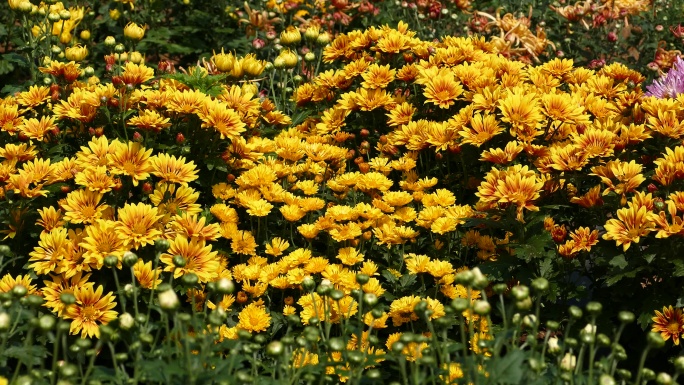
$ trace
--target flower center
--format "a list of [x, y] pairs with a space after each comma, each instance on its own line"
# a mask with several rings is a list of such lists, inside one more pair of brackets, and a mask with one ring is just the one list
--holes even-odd
[[97, 310], [92, 306], [87, 306], [83, 309], [82, 313], [82, 317], [85, 322], [90, 322], [95, 321], [96, 315]]

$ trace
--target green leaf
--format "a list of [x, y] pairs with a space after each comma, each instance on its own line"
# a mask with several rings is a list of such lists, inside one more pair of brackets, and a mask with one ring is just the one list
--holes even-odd
[[43, 346], [14, 346], [6, 349], [0, 355], [12, 358], [15, 358], [22, 362], [26, 365], [30, 366], [37, 365], [47, 356], [47, 349]]
[[402, 276], [399, 281], [401, 286], [405, 288], [413, 284], [417, 279], [417, 275], [409, 274]]
[[656, 256], [656, 254], [654, 253], [650, 254], [647, 254], [642, 256], [646, 262], [650, 264], [653, 261]]
[[12, 72], [15, 68], [13, 64], [5, 60], [0, 60], [0, 75], [4, 75]]
[[549, 278], [549, 276], [552, 271], [552, 259], [544, 259], [540, 265], [540, 276], [545, 278]]
[[625, 258], [624, 254], [620, 254], [611, 259], [609, 263], [612, 266], [620, 268], [618, 269], [624, 270], [628, 265], [628, 263]]
[[509, 352], [499, 360], [494, 361], [490, 368], [489, 367], [490, 378], [496, 379], [497, 383], [504, 384], [517, 384], [521, 382], [523, 375], [523, 362], [525, 357], [524, 353], [518, 350], [514, 350]]

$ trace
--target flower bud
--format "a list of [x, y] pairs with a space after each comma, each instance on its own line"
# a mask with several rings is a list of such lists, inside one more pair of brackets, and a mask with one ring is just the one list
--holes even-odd
[[121, 314], [118, 319], [119, 327], [123, 330], [129, 330], [135, 326], [135, 320], [133, 316], [129, 313], [125, 313]]
[[574, 319], [578, 319], [582, 318], [583, 314], [582, 310], [578, 307], [573, 305], [569, 307], [569, 312], [570, 316]]
[[297, 44], [301, 41], [301, 33], [296, 27], [288, 26], [285, 31], [281, 32], [280, 39], [281, 43], [286, 45], [290, 45]]
[[616, 385], [616, 382], [614, 378], [608, 374], [604, 373], [599, 377], [599, 385]]
[[306, 276], [303, 280], [301, 284], [303, 289], [310, 292], [311, 291], [315, 288], [315, 282], [312, 277], [308, 276]]
[[677, 373], [684, 373], [684, 356], [680, 356], [674, 359], [674, 366]]
[[561, 362], [560, 366], [562, 370], [567, 371], [569, 372], [574, 370], [576, 365], [576, 356], [569, 353], [566, 353]]
[[25, 286], [21, 285], [17, 285], [12, 288], [11, 292], [14, 297], [17, 298], [23, 297], [27, 295], [28, 291], [28, 290]]
[[673, 384], [673, 380], [671, 376], [667, 373], [663, 372], [660, 372], [656, 377], [656, 383], [660, 385], [671, 385]]
[[79, 35], [79, 37], [83, 40], [89, 40], [91, 37], [91, 32], [88, 30], [82, 30]]
[[316, 40], [316, 41], [319, 45], [324, 46], [330, 43], [331, 39], [331, 37], [327, 32], [324, 32], [320, 33]]
[[272, 342], [268, 344], [266, 348], [266, 352], [269, 356], [276, 357], [282, 355], [284, 351], [284, 344], [280, 341], [272, 341]]
[[61, 20], [60, 17], [59, 13], [51, 12], [48, 15], [48, 20], [51, 22], [57, 22]]
[[104, 41], [104, 45], [108, 47], [112, 47], [116, 45], [116, 41], [114, 37], [112, 36], [107, 36]]
[[598, 315], [602, 311], [602, 307], [601, 303], [594, 301], [590, 301], [592, 302], [587, 303], [586, 308], [587, 312], [591, 315]]
[[331, 299], [337, 301], [341, 300], [344, 296], [344, 292], [340, 290], [336, 289], [332, 290], [331, 290], [329, 294]]
[[109, 268], [113, 268], [117, 266], [119, 262], [119, 260], [117, 256], [113, 255], [110, 255], [104, 258], [104, 266]]
[[309, 52], [304, 55], [304, 60], [307, 62], [313, 62], [315, 59], [316, 61], [316, 56], [313, 52]]
[[378, 302], [378, 298], [376, 294], [372, 293], [365, 293], [363, 297], [363, 301], [365, 305], [372, 307], [374, 307]]
[[71, 14], [68, 10], [64, 9], [60, 11], [59, 12], [59, 16], [61, 20], [65, 21], [70, 19], [71, 18]]
[[0, 256], [10, 256], [11, 254], [11, 250], [9, 246], [5, 245], [0, 245]]
[[494, 293], [499, 295], [505, 293], [505, 292], [508, 288], [506, 284], [504, 283], [500, 283], [493, 286], [492, 289]]
[[142, 27], [136, 24], [137, 23], [130, 22], [125, 26], [124, 31], [124, 36], [132, 40], [138, 41], [142, 39], [144, 37], [145, 31], [144, 27]]
[[487, 301], [483, 300], [477, 300], [473, 305], [473, 311], [475, 314], [483, 316], [488, 314], [491, 310], [491, 306]]
[[8, 313], [3, 311], [4, 312], [0, 312], [0, 332], [7, 331], [11, 326], [11, 321], [10, 317]]
[[533, 304], [531, 299], [532, 298], [528, 297], [526, 299], [517, 301], [515, 303], [515, 307], [519, 310], [527, 310], [531, 309]]
[[547, 342], [548, 347], [548, 351], [553, 354], [560, 352], [561, 349], [559, 345], [559, 339], [556, 337], [550, 337], [548, 341]]
[[73, 294], [69, 293], [63, 293], [61, 294], [60, 295], [60, 300], [63, 304], [68, 306], [69, 305], [75, 304], [76, 300], [76, 298]]
[[455, 283], [468, 287], [471, 286], [472, 283], [475, 277], [473, 272], [469, 270], [465, 270], [456, 274], [455, 279]]
[[470, 270], [473, 274], [473, 286], [475, 289], [482, 290], [488, 286], [489, 284], [488, 280], [484, 274], [482, 273], [478, 267], [476, 267]]
[[518, 301], [521, 301], [526, 299], [529, 298], [529, 288], [525, 286], [521, 285], [518, 285], [511, 288], [511, 293], [514, 298]]
[[534, 290], [540, 293], [542, 293], [546, 292], [549, 288], [549, 281], [542, 277], [540, 277], [533, 280], [531, 285]]
[[179, 298], [173, 289], [169, 289], [160, 293], [158, 297], [160, 306], [163, 310], [172, 311], [176, 309], [180, 304]]
[[123, 262], [125, 266], [129, 267], [133, 267], [137, 262], [139, 258], [138, 257], [135, 253], [128, 251], [124, 253], [123, 258]]
[[188, 287], [192, 287], [198, 284], [199, 282], [199, 277], [194, 273], [187, 273], [182, 276], [181, 281], [183, 285]]
[[316, 25], [312, 25], [306, 29], [304, 35], [305, 39], [309, 40], [310, 41], [314, 41], [318, 38], [320, 34], [320, 30], [318, 26]]
[[370, 277], [367, 274], [359, 273], [357, 274], [356, 275], [356, 282], [361, 285], [365, 285], [369, 281]]
[[155, 248], [157, 252], [163, 252], [167, 251], [170, 246], [170, 242], [167, 240], [163, 239], [159, 239], [155, 241]]
[[656, 374], [655, 373], [652, 369], [648, 368], [643, 368], [641, 372], [641, 377], [642, 375], [643, 380], [648, 381], [655, 379]]
[[233, 293], [235, 289], [235, 285], [234, 285], [233, 281], [226, 278], [222, 278], [217, 281], [216, 282], [216, 289], [217, 293], [222, 294], [224, 295]]
[[534, 328], [537, 323], [537, 318], [536, 316], [532, 314], [528, 314], [523, 317], [523, 325], [524, 325], [529, 328]]
[[623, 311], [619, 312], [618, 317], [619, 321], [624, 324], [628, 324], [634, 322], [635, 318], [635, 317], [634, 313], [627, 311]]
[[658, 333], [654, 332], [650, 332], [647, 336], [647, 342], [650, 347], [658, 349], [663, 347], [665, 345], [665, 341], [662, 336]]
[[[125, 50], [125, 46], [123, 44], [119, 43], [114, 46], [114, 52], [119, 54], [123, 54]], [[125, 60], [122, 56], [118, 56], [119, 60]]]
[[280, 58], [282, 61], [283, 66], [286, 68], [293, 68], [297, 65], [299, 58], [298, 60], [297, 54], [290, 50], [283, 50], [275, 60], [274, 64], [278, 69], [278, 65], [276, 65], [276, 61]]

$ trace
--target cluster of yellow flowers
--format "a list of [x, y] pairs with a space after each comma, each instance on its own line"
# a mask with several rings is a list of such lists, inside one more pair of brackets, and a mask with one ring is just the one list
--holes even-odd
[[[456, 283], [456, 274], [464, 265], [514, 255], [519, 233], [466, 224], [501, 220], [509, 209], [519, 222], [554, 198], [588, 211], [603, 203], [602, 196], [618, 197], [602, 237], [626, 248], [654, 231], [656, 239], [683, 234], [684, 194], [673, 190], [664, 199], [640, 188], [649, 178], [667, 189], [684, 177], [684, 146], [669, 148], [649, 163], [634, 161], [644, 141], [660, 146], [680, 140], [684, 132], [684, 99], [645, 98], [639, 86], [644, 77], [617, 63], [597, 71], [573, 67], [573, 61], [556, 59], [537, 67], [506, 59], [485, 39], [445, 37], [441, 42], [421, 41], [401, 22], [397, 28], [375, 27], [338, 36], [324, 51], [324, 61], [344, 64], [338, 69], [328, 70], [294, 90], [293, 103], [312, 114], [296, 125], [268, 99], [259, 99], [255, 85], [248, 82], [225, 85], [217, 96], [210, 96], [174, 80], [162, 79], [153, 87], [147, 86], [155, 72], [144, 64], [125, 63], [117, 84], [82, 84], [79, 64], [54, 62], [41, 70], [61, 83], [64, 97], [39, 86], [0, 101], [0, 128], [10, 142], [0, 148], [0, 198], [12, 202], [10, 223], [1, 223], [8, 238], [23, 237], [35, 217], [41, 235], [29, 255], [28, 268], [45, 280], [39, 289], [27, 275], [5, 275], [0, 282], [1, 292], [20, 284], [45, 297], [47, 308], [72, 321], [72, 333], [97, 337], [99, 327], [117, 317], [115, 298], [97, 280], [108, 256], [116, 256], [118, 270], [126, 253], [133, 250], [143, 256], [131, 267], [137, 286], [152, 290], [163, 280], [195, 274], [200, 285], [187, 291], [188, 303], [236, 312], [238, 323], [218, 327], [219, 338], [237, 338], [238, 330], [259, 333], [271, 327], [272, 312], [299, 316], [303, 325], [322, 322], [338, 325], [357, 315], [365, 326], [362, 337], [350, 334], [348, 348], [379, 356], [402, 336], [405, 326], [421, 320], [415, 306], [425, 301], [429, 321], [445, 317], [445, 302], [457, 298], [478, 299], [481, 294]], [[588, 251], [599, 242], [599, 230], [581, 225], [569, 230], [550, 219], [544, 225], [557, 242], [559, 255], [569, 258]], [[265, 64], [250, 55], [240, 59], [222, 52], [212, 59], [219, 71], [259, 76]], [[446, 185], [425, 159], [461, 164], [462, 187]], [[215, 303], [208, 300], [205, 285], [223, 278], [234, 280], [240, 290]], [[474, 328], [471, 348], [479, 352], [477, 340], [490, 338], [487, 320], [467, 312], [468, 325]], [[419, 277], [424, 290], [416, 295], [398, 291], [398, 278]], [[336, 299], [303, 290], [303, 283], [312, 280], [342, 293]], [[363, 307], [354, 293], [358, 289], [366, 296], [380, 298], [386, 306], [379, 313]], [[171, 242], [158, 261], [146, 256], [145, 249], [161, 238]], [[77, 149], [56, 160], [48, 156], [57, 139]], [[315, 353], [301, 349], [293, 363], [299, 366], [319, 361]], [[416, 360], [430, 341], [406, 345], [406, 358]], [[387, 328], [385, 341], [371, 344], [370, 332]], [[61, 293], [73, 293], [77, 302], [66, 307], [59, 299]], [[266, 127], [278, 129], [271, 137], [258, 134]], [[222, 181], [200, 177], [205, 172], [221, 175]], [[212, 163], [216, 148], [224, 164]], [[113, 115], [122, 116], [121, 121], [106, 120]], [[335, 352], [327, 361], [340, 361]], [[182, 145], [195, 146], [182, 153]]]

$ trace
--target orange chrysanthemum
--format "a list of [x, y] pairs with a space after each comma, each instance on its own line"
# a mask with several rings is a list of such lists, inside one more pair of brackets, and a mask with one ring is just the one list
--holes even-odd
[[116, 318], [118, 313], [112, 309], [117, 305], [111, 292], [102, 297], [103, 287], [99, 286], [95, 292], [90, 285], [74, 289], [74, 295], [76, 298], [76, 303], [68, 307], [66, 311], [65, 318], [73, 320], [70, 329], [70, 333], [74, 335], [80, 332], [82, 338], [86, 338], [99, 337], [100, 333], [99, 328], [100, 324], [105, 325]]
[[664, 340], [668, 340], [671, 336], [675, 345], [679, 345], [679, 338], [681, 333], [684, 332], [684, 316], [681, 308], [673, 309], [673, 305], [668, 307], [663, 307], [662, 313], [656, 309], [655, 314], [656, 316], [652, 318], [654, 324], [652, 328], [652, 332], [659, 332]]

